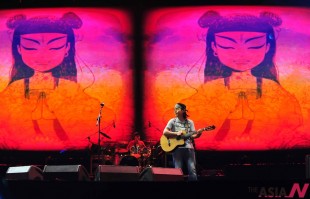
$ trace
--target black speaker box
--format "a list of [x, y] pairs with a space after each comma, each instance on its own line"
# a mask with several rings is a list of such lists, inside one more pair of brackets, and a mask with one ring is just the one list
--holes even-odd
[[108, 165], [99, 165], [96, 171], [95, 177], [95, 181], [138, 181], [139, 179], [139, 167], [137, 166], [128, 166]]
[[6, 180], [43, 180], [43, 177], [42, 170], [35, 166], [32, 165], [28, 166], [21, 166], [9, 167], [7, 170], [5, 177]]
[[305, 171], [306, 177], [305, 175], [306, 179], [310, 179], [310, 156], [308, 153], [305, 157]]
[[84, 166], [80, 165], [45, 165], [43, 170], [43, 174], [44, 180], [51, 181], [90, 181], [90, 179], [87, 171]]
[[184, 178], [182, 170], [179, 168], [172, 168], [154, 167], [146, 167], [141, 173], [139, 177], [139, 180], [142, 181], [184, 181]]

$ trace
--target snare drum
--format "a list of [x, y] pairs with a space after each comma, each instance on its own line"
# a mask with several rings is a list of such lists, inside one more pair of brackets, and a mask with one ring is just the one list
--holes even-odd
[[140, 150], [141, 155], [146, 158], [150, 157], [151, 153], [152, 152], [151, 147], [147, 146], [143, 148]]

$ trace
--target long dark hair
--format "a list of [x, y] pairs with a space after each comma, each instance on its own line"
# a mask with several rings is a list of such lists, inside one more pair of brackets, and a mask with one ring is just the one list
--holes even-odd
[[183, 117], [186, 119], [190, 116], [186, 113], [189, 111], [186, 109], [186, 105], [182, 103], [177, 103], [175, 104], [181, 107], [181, 110], [185, 111], [183, 113]]
[[266, 54], [264, 60], [257, 66], [250, 70], [253, 76], [257, 77], [257, 89], [259, 93], [261, 90], [262, 78], [266, 78], [274, 81], [279, 83], [277, 70], [273, 60], [275, 55], [276, 49], [276, 40], [274, 31], [273, 27], [281, 26], [282, 20], [276, 15], [272, 13], [268, 12], [261, 12], [259, 16], [255, 16], [247, 14], [236, 14], [228, 16], [222, 16], [218, 13], [214, 11], [207, 11], [199, 18], [198, 23], [202, 28], [208, 28], [206, 39], [206, 52], [207, 60], [205, 65], [204, 74], [205, 82], [220, 78], [224, 78], [224, 82], [226, 87], [229, 82], [227, 78], [231, 75], [233, 70], [227, 66], [221, 63], [218, 57], [214, 56], [214, 52], [211, 46], [212, 42], [215, 42], [215, 34], [220, 32], [231, 31], [242, 31], [261, 32], [266, 33], [267, 37], [266, 43], [270, 43], [270, 49]]
[[34, 75], [34, 70], [23, 62], [21, 55], [18, 52], [18, 45], [20, 45], [20, 36], [24, 34], [37, 33], [60, 33], [67, 34], [67, 46], [70, 42], [70, 48], [68, 54], [60, 65], [54, 68], [50, 71], [55, 78], [62, 78], [77, 82], [77, 71], [75, 61], [75, 37], [74, 33], [73, 28], [77, 29], [82, 26], [82, 21], [74, 12], [69, 12], [64, 14], [61, 18], [48, 17], [44, 16], [39, 16], [27, 19], [25, 15], [16, 15], [8, 19], [7, 23], [7, 27], [14, 30], [13, 36], [12, 47], [13, 62], [13, 66], [11, 71], [9, 84], [17, 80], [22, 79], [29, 78]]

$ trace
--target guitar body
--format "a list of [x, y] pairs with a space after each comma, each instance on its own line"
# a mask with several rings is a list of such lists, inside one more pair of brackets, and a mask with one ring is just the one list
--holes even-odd
[[184, 145], [185, 144], [185, 140], [184, 139], [168, 138], [164, 135], [162, 135], [160, 139], [161, 148], [166, 152], [169, 152], [173, 150], [178, 146]]
[[[177, 147], [185, 144], [185, 140], [183, 139], [177, 139], [176, 137], [170, 138], [169, 138], [164, 135], [162, 135], [160, 139], [160, 144], [163, 151], [168, 152], [172, 151], [173, 150]], [[210, 126], [203, 128], [203, 131], [207, 131], [215, 129], [215, 126], [213, 125], [211, 126]], [[190, 132], [191, 136], [192, 135], [198, 132]], [[184, 131], [182, 131], [182, 135], [184, 135], [187, 133]]]

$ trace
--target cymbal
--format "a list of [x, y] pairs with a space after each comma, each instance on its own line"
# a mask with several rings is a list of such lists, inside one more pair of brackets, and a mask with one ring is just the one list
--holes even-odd
[[104, 141], [101, 142], [103, 143], [116, 143], [116, 141], [106, 140]]
[[114, 150], [116, 151], [114, 152], [119, 153], [126, 153], [129, 151], [125, 148], [118, 148]]
[[116, 145], [116, 142], [114, 141], [105, 141], [100, 144], [103, 146], [112, 146]]
[[160, 141], [158, 140], [147, 140], [144, 142], [154, 145], [158, 142]]
[[111, 139], [111, 137], [105, 133], [103, 132], [99, 132], [100, 134], [109, 139]]
[[139, 154], [134, 153], [130, 154], [130, 155], [136, 158], [140, 158], [142, 156]]
[[128, 144], [130, 142], [126, 141], [119, 141], [116, 143], [121, 144]]

